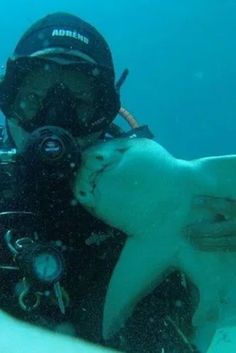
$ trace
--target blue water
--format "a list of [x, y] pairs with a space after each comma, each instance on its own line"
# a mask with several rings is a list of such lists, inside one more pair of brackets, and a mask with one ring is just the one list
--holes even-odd
[[1, 2], [0, 41], [1, 45], [0, 64], [4, 65], [7, 58], [12, 52], [17, 41], [23, 32], [38, 18], [55, 11], [67, 11], [80, 16], [94, 25], [103, 33], [112, 48], [117, 75], [118, 77], [126, 66], [130, 69], [130, 75], [122, 91], [122, 103], [135, 114], [141, 123], [148, 123], [160, 142], [177, 157], [192, 158], [209, 155], [236, 153], [236, 51], [235, 28], [236, 0], [167, 0], [163, 1], [153, 0], [138, 0], [134, 1], [120, 0], [81, 0], [53, 0], [40, 2], [33, 0], [13, 0]]

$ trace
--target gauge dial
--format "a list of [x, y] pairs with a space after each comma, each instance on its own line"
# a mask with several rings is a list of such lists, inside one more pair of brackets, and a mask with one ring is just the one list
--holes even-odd
[[46, 282], [53, 282], [58, 279], [61, 275], [63, 268], [62, 262], [60, 256], [55, 252], [54, 252], [47, 251], [36, 254], [36, 255], [33, 261], [33, 268], [35, 273], [39, 280]]

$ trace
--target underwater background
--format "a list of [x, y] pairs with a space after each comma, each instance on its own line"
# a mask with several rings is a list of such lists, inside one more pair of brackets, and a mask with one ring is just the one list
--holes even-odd
[[1, 3], [0, 40], [1, 45], [0, 62], [2, 73], [7, 59], [11, 54], [19, 38], [32, 22], [49, 13], [57, 11], [65, 11], [79, 16], [93, 24], [106, 38], [111, 47], [118, 78], [124, 68], [129, 68], [130, 74], [122, 89], [122, 104], [136, 116], [140, 123], [149, 125], [157, 140], [175, 156], [188, 159], [204, 156], [236, 153], [236, 23], [235, 19], [236, 9], [236, 0], [132, 0], [50, 0], [46, 1], [26, 0], [3, 1]]

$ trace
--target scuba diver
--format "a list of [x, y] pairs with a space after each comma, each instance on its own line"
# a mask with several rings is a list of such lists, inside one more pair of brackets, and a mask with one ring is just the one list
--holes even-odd
[[[102, 312], [108, 282], [125, 240], [125, 235], [111, 228], [89, 214], [74, 199], [72, 186], [75, 174], [80, 166], [82, 150], [93, 144], [111, 138], [132, 136], [153, 138], [147, 126], [139, 127], [133, 116], [121, 106], [119, 91], [129, 71], [124, 72], [116, 83], [111, 52], [105, 40], [94, 27], [77, 17], [66, 13], [54, 13], [39, 20], [29, 28], [19, 41], [7, 63], [5, 73], [0, 83], [0, 107], [6, 118], [6, 122], [1, 134], [0, 165], [1, 194], [0, 201], [0, 278], [1, 282], [0, 307], [15, 317], [53, 330], [62, 331], [95, 342], [107, 345], [130, 352], [153, 352], [153, 349], [165, 352], [191, 352], [189, 346], [174, 328], [174, 320], [166, 316], [166, 312], [174, 311], [182, 321], [191, 321], [191, 312], [186, 286], [182, 285], [181, 279], [175, 280], [168, 279], [162, 286], [140, 303], [124, 331], [110, 342], [103, 342], [101, 335]], [[130, 124], [132, 130], [125, 132], [113, 122], [118, 113]], [[185, 299], [170, 309], [169, 299], [176, 292]]]

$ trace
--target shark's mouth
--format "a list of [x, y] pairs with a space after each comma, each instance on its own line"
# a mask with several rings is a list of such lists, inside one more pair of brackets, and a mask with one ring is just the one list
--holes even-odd
[[102, 177], [104, 173], [114, 170], [117, 166], [117, 162], [112, 162], [108, 163], [104, 163], [104, 165], [98, 170], [91, 175], [90, 184], [92, 192], [94, 192], [96, 188], [99, 183], [99, 181]]

